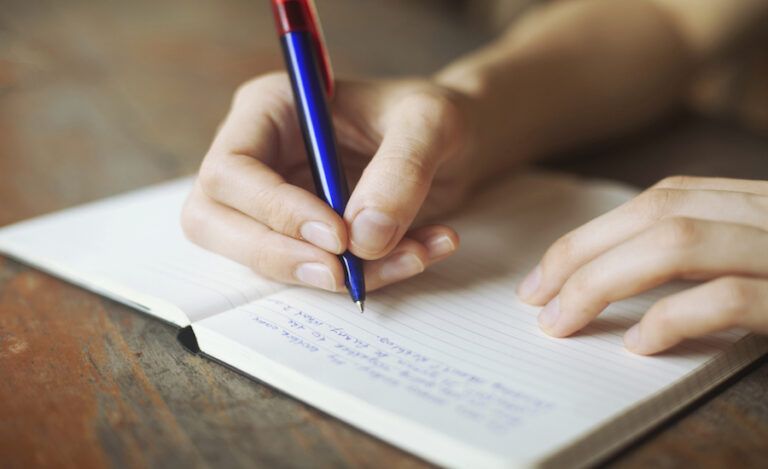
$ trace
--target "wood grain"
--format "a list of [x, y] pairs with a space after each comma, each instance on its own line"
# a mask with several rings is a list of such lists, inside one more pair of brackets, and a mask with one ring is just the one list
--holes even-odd
[[[0, 225], [192, 172], [197, 166], [238, 82], [281, 65], [266, 2], [238, 0], [178, 0], [115, 2], [32, 0], [3, 0], [0, 5]], [[425, 467], [425, 463], [273, 390], [214, 363], [189, 355], [176, 343], [174, 328], [10, 260], [0, 258], [0, 466], [5, 467]], [[429, 10], [427, 1], [323, 0], [320, 5], [336, 67], [341, 74], [423, 74], [485, 40], [483, 34], [466, 27], [449, 9]], [[622, 467], [728, 466], [765, 467], [768, 456], [768, 365], [763, 364], [716, 395], [609, 462]], [[707, 173], [768, 178], [767, 142], [721, 123], [680, 118], [679, 122], [553, 165], [583, 174], [612, 176], [645, 186], [669, 172]]]

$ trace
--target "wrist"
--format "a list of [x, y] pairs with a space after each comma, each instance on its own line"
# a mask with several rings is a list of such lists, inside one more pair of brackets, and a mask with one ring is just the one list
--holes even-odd
[[472, 170], [478, 172], [479, 179], [508, 170], [541, 154], [536, 130], [544, 126], [545, 114], [536, 103], [540, 87], [537, 82], [535, 69], [523, 51], [518, 52], [505, 45], [495, 44], [473, 55], [449, 65], [433, 77], [434, 82], [454, 95], [460, 104], [465, 122], [466, 148], [472, 162]]

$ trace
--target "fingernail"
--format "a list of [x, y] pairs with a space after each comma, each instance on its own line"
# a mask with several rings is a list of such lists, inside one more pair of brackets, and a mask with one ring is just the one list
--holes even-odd
[[540, 285], [542, 275], [541, 266], [537, 265], [525, 278], [522, 283], [518, 286], [517, 293], [522, 300], [527, 300], [531, 299], [538, 289]]
[[636, 324], [627, 331], [624, 336], [624, 343], [626, 348], [630, 351], [637, 351], [640, 345], [640, 330], [639, 325]]
[[389, 216], [375, 209], [365, 209], [355, 217], [351, 226], [351, 237], [352, 243], [362, 250], [372, 254], [382, 251], [390, 242], [394, 236], [397, 228], [397, 224], [395, 220]]
[[448, 236], [444, 234], [440, 234], [428, 239], [425, 243], [430, 259], [435, 259], [446, 255], [456, 250], [456, 247], [452, 239]]
[[325, 265], [321, 263], [304, 263], [299, 265], [295, 272], [295, 277], [302, 283], [318, 288], [330, 291], [335, 291], [335, 285], [336, 283], [330, 269]]
[[321, 222], [312, 221], [304, 223], [300, 229], [300, 234], [303, 239], [316, 246], [329, 252], [338, 253], [341, 251], [341, 242], [334, 230], [332, 230], [330, 226]]
[[384, 262], [379, 273], [380, 279], [384, 282], [391, 282], [404, 279], [418, 274], [424, 271], [425, 267], [421, 260], [416, 255], [409, 253], [404, 253]]
[[554, 327], [560, 315], [559, 301], [559, 297], [556, 297], [543, 308], [538, 317], [538, 321], [541, 328], [548, 332]]

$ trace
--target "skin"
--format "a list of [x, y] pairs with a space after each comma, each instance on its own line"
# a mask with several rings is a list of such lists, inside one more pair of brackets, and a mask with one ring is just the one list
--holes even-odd
[[182, 225], [190, 240], [251, 267], [258, 273], [278, 281], [337, 291], [344, 290], [343, 271], [336, 255], [348, 249], [367, 261], [365, 266], [366, 284], [370, 291], [417, 274], [457, 250], [460, 241], [455, 231], [447, 226], [428, 224], [412, 230], [411, 226], [421, 207], [423, 216], [434, 216], [454, 207], [467, 195], [469, 180], [464, 176], [470, 161], [459, 156], [464, 142], [458, 107], [446, 96], [449, 91], [426, 81], [368, 82], [338, 81], [333, 114], [342, 161], [356, 186], [343, 219], [314, 194], [288, 79], [284, 74], [271, 74], [248, 82], [237, 91], [231, 110], [203, 162], [196, 184], [186, 203], [182, 216]]
[[624, 299], [674, 279], [704, 280], [702, 284], [660, 300], [647, 311], [642, 320], [625, 333], [625, 345], [631, 351], [642, 354], [652, 354], [666, 349], [686, 339], [733, 327], [741, 327], [768, 334], [768, 257], [760, 254], [768, 251], [768, 182], [712, 178], [672, 177], [662, 181], [633, 200], [563, 236], [548, 249], [540, 264], [517, 289], [520, 297], [531, 304], [546, 305], [539, 316], [540, 327], [554, 337], [565, 337], [583, 328], [612, 302]]
[[[432, 77], [384, 81], [338, 81], [332, 111], [342, 160], [354, 190], [342, 218], [314, 195], [287, 76], [279, 73], [259, 77], [239, 87], [228, 115], [208, 151], [182, 215], [183, 230], [193, 242], [251, 267], [255, 272], [278, 281], [335, 291], [344, 290], [343, 273], [336, 255], [348, 249], [366, 261], [366, 283], [371, 290], [412, 277], [454, 253], [459, 246], [459, 236], [450, 227], [432, 222], [461, 206], [479, 183], [512, 169], [521, 163], [636, 128], [683, 104], [698, 70], [740, 46], [768, 17], [768, 3], [763, 0], [570, 0], [550, 3], [525, 15], [495, 42], [445, 67]], [[539, 265], [517, 289], [521, 299], [542, 307], [540, 326], [552, 336], [565, 337], [581, 329], [611, 303], [677, 278], [693, 278], [707, 282], [659, 301], [625, 336], [626, 348], [641, 354], [657, 353], [685, 339], [736, 326], [768, 333], [768, 261], [753, 253], [768, 252], [768, 182], [678, 177], [664, 180], [634, 200], [561, 237], [547, 252]]]

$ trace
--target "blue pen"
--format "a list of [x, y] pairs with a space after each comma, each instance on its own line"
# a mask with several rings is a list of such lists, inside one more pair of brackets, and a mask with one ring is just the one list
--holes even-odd
[[[290, 76], [296, 107], [317, 194], [325, 200], [339, 215], [343, 216], [349, 196], [349, 189], [342, 165], [338, 157], [334, 130], [327, 100], [333, 95], [333, 79], [327, 54], [323, 43], [315, 8], [311, 0], [271, 0], [288, 72]], [[350, 295], [362, 314], [366, 295], [362, 261], [348, 251], [339, 256], [345, 270], [345, 282]]]

